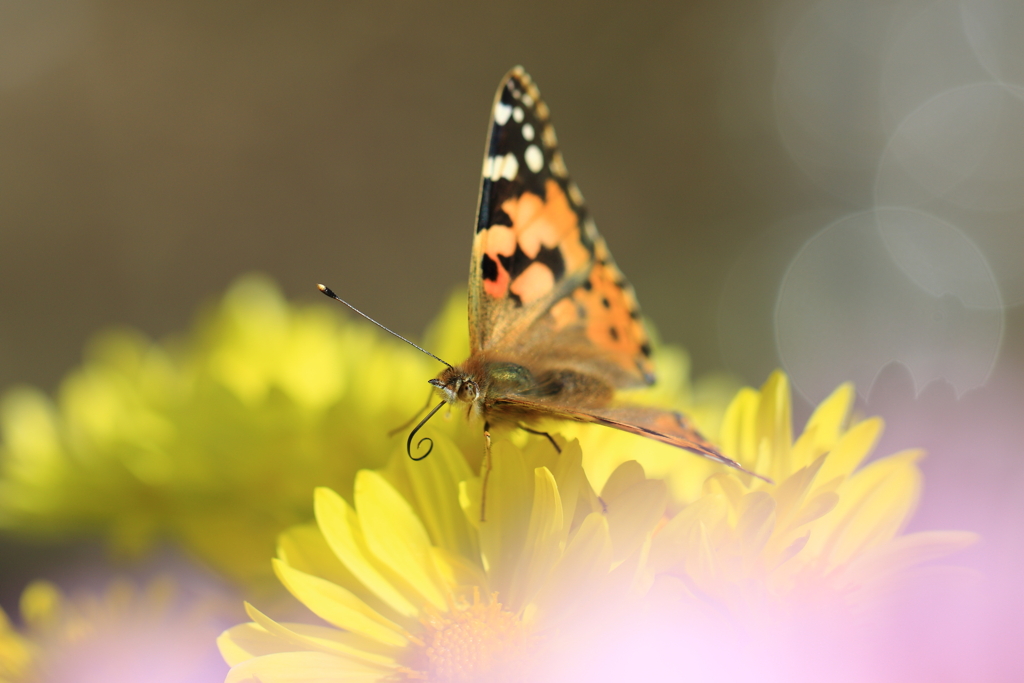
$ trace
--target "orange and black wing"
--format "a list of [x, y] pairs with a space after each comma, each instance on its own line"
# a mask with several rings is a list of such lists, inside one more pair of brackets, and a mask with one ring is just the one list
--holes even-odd
[[579, 189], [569, 177], [546, 106], [534, 84], [520, 66], [505, 76], [494, 101], [483, 171], [470, 274], [470, 332], [472, 352], [488, 351], [545, 358], [555, 363], [560, 358], [572, 358], [574, 366], [606, 380], [612, 386], [619, 388], [647, 385], [654, 381], [650, 346], [633, 289], [616, 266], [587, 209]]

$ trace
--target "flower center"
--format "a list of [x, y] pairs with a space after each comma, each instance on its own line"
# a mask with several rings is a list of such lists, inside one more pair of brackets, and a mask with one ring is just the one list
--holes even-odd
[[480, 680], [495, 681], [520, 680], [526, 663], [527, 638], [522, 623], [516, 614], [503, 610], [495, 595], [486, 603], [481, 602], [477, 592], [471, 605], [456, 607], [446, 613], [431, 613], [421, 621], [426, 629], [422, 636], [422, 644], [416, 645], [411, 668], [421, 677], [433, 683], [468, 683]]

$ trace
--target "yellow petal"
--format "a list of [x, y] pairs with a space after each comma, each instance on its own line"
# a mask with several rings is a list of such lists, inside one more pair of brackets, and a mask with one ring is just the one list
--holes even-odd
[[729, 472], [719, 472], [705, 480], [702, 489], [702, 495], [720, 495], [733, 507], [737, 507], [740, 501], [746, 493], [746, 489], [739, 479]]
[[512, 582], [506, 607], [515, 612], [528, 601], [538, 589], [560, 557], [562, 550], [560, 546], [561, 534], [564, 521], [561, 501], [554, 477], [546, 467], [537, 467], [534, 472], [535, 481], [533, 503], [528, 530], [519, 559], [519, 565]]
[[786, 562], [800, 553], [806, 546], [810, 538], [810, 531], [798, 536], [790, 542], [784, 548], [775, 560], [767, 566], [772, 569]]
[[609, 596], [626, 596], [641, 597], [646, 596], [655, 579], [653, 572], [649, 568], [649, 559], [652, 542], [652, 537], [649, 533], [644, 536], [643, 543], [632, 553], [614, 567], [610, 573], [606, 591]]
[[685, 563], [685, 570], [698, 586], [706, 589], [715, 582], [718, 571], [718, 563], [715, 551], [710, 539], [709, 528], [702, 522], [697, 522], [696, 551], [690, 554]]
[[282, 584], [301, 602], [317, 615], [335, 626], [358, 633], [384, 644], [396, 646], [405, 646], [408, 642], [399, 626], [380, 615], [349, 591], [337, 585], [294, 569], [277, 559], [273, 561], [274, 570]]
[[804, 467], [813, 462], [816, 457], [821, 455], [825, 451], [818, 448], [816, 430], [812, 428], [806, 428], [803, 432], [797, 439], [790, 452], [790, 467], [794, 470]]
[[601, 497], [607, 504], [627, 489], [636, 484], [646, 481], [646, 476], [643, 468], [638, 462], [631, 460], [620, 464], [611, 474], [601, 491]]
[[[253, 621], [235, 626], [223, 632], [217, 639], [217, 645], [224, 660], [231, 667], [253, 658], [280, 652], [312, 651], [332, 653], [344, 657], [344, 652], [337, 651], [329, 645], [338, 644], [354, 649], [351, 645], [358, 637], [353, 634], [329, 627], [306, 624], [281, 624], [285, 638], [279, 632], [272, 633]], [[393, 658], [363, 652], [372, 659], [367, 660], [358, 655], [354, 658], [373, 665], [377, 657], [379, 665], [394, 666]], [[310, 641], [327, 643], [329, 648], [311, 647], [300, 640], [296, 641], [295, 636], [311, 639]], [[379, 649], [379, 644], [373, 643], [372, 645]]]
[[367, 651], [366, 644], [360, 643], [345, 642], [341, 636], [348, 636], [350, 641], [353, 634], [326, 627], [306, 626], [299, 632], [285, 625], [271, 619], [246, 602], [246, 612], [258, 626], [273, 636], [286, 646], [286, 651], [317, 651], [352, 659], [368, 664], [386, 667], [395, 665], [394, 657], [402, 653], [399, 647], [390, 656]]
[[362, 531], [359, 518], [344, 499], [330, 489], [322, 487], [316, 489], [314, 496], [314, 506], [317, 522], [324, 538], [336, 556], [360, 583], [392, 609], [406, 617], [414, 617], [419, 614], [419, 609], [402, 594], [373, 564]]
[[757, 413], [760, 397], [757, 391], [746, 386], [738, 392], [726, 411], [721, 430], [721, 441], [723, 452], [741, 462], [748, 463], [753, 462], [757, 456], [757, 431], [756, 427]]
[[321, 683], [345, 681], [347, 683], [370, 683], [382, 680], [394, 671], [328, 654], [315, 652], [284, 652], [257, 657], [238, 664], [232, 668], [225, 679], [225, 683]]
[[430, 540], [422, 524], [409, 504], [380, 474], [369, 470], [361, 470], [356, 477], [354, 488], [354, 498], [360, 526], [368, 549], [397, 576], [401, 578], [436, 609], [447, 611], [447, 602], [431, 571]]
[[[479, 476], [459, 483], [459, 504], [468, 523], [479, 532], [481, 522], [482, 483]], [[485, 569], [489, 567], [486, 552], [480, 551]]]
[[768, 541], [775, 528], [775, 501], [769, 493], [762, 491], [757, 491], [746, 495], [741, 502], [739, 509], [740, 513], [737, 529], [740, 539], [743, 544], [743, 552], [749, 556], [756, 556]]
[[862, 462], [873, 450], [884, 427], [882, 418], [874, 417], [865, 420], [852, 427], [840, 438], [826, 458], [819, 480], [826, 481], [834, 477], [842, 475], [848, 475], [856, 470]]
[[916, 504], [920, 491], [920, 473], [913, 462], [921, 456], [921, 451], [908, 451], [873, 462], [850, 478], [842, 488], [839, 503], [834, 510], [819, 521], [808, 545], [816, 554], [829, 558], [831, 566], [843, 564], [859, 553], [892, 538], [903, 525]]
[[235, 626], [223, 632], [216, 641], [222, 657], [229, 666], [233, 666], [254, 657], [277, 652], [288, 651], [288, 645], [269, 633], [257, 624], [249, 622]]
[[729, 513], [729, 508], [725, 497], [719, 494], [709, 494], [686, 507], [668, 522], [654, 537], [651, 550], [651, 566], [658, 572], [684, 570], [689, 557], [700, 551], [702, 528], [714, 530], [726, 526]]
[[296, 525], [278, 535], [277, 557], [293, 568], [320, 577], [338, 584], [353, 587], [360, 583], [340, 560], [325, 539], [323, 533], [315, 522], [306, 524]]
[[849, 411], [855, 397], [855, 391], [852, 383], [847, 382], [836, 388], [831, 395], [816, 408], [806, 425], [804, 432], [813, 432], [816, 442], [814, 450], [820, 452], [831, 450], [844, 429]]
[[511, 586], [525, 538], [528, 531], [534, 482], [533, 472], [527, 470], [520, 450], [504, 439], [495, 439], [492, 449], [492, 469], [486, 490], [481, 495], [486, 497], [486, 521], [479, 524], [479, 534], [481, 553], [490, 577], [492, 589], [506, 595]]
[[478, 586], [482, 594], [488, 594], [492, 592], [489, 586], [489, 580], [483, 568], [476, 562], [469, 558], [449, 552], [441, 548], [434, 547], [431, 554], [437, 575], [449, 586]]
[[792, 453], [792, 469], [804, 467], [823, 454], [833, 450], [844, 432], [850, 408], [855, 397], [855, 392], [852, 383], [843, 383], [828, 398], [817, 407], [794, 445]]
[[608, 508], [607, 518], [613, 551], [613, 561], [621, 561], [638, 550], [653, 531], [664, 513], [668, 497], [668, 490], [663, 481], [642, 479], [619, 493], [610, 500], [606, 500]]
[[777, 511], [778, 522], [781, 529], [789, 530], [793, 519], [799, 516], [799, 512], [816, 479], [818, 474], [828, 456], [822, 456], [809, 465], [796, 471], [775, 488], [773, 495], [778, 506]]
[[761, 388], [761, 397], [757, 418], [757, 432], [759, 440], [759, 448], [763, 442], [771, 454], [770, 471], [779, 478], [794, 470], [790, 461], [790, 450], [793, 442], [790, 391], [788, 377], [779, 370], [775, 370]]
[[452, 501], [457, 499], [460, 482], [470, 479], [473, 475], [463, 455], [446, 436], [432, 433], [431, 437], [434, 441], [434, 450], [429, 458], [419, 463], [408, 458], [401, 458], [412, 491], [418, 516], [436, 546], [464, 556], [474, 556], [478, 554], [475, 534], [471, 532], [472, 527], [459, 507], [452, 505]]
[[601, 513], [591, 513], [585, 520], [573, 538], [560, 561], [550, 574], [535, 599], [538, 620], [545, 621], [544, 627], [552, 627], [555, 620], [570, 619], [574, 611], [593, 601], [610, 570], [612, 550], [607, 521]]
[[562, 541], [567, 540], [568, 534], [576, 517], [578, 506], [589, 505], [589, 499], [594, 495], [588, 482], [582, 466], [582, 450], [578, 440], [574, 440], [562, 446], [562, 452], [556, 460], [552, 472], [556, 482], [563, 512]]
[[796, 515], [789, 523], [789, 530], [798, 529], [802, 526], [822, 517], [836, 507], [840, 499], [838, 494], [833, 491], [826, 491], [811, 498], [804, 504]]

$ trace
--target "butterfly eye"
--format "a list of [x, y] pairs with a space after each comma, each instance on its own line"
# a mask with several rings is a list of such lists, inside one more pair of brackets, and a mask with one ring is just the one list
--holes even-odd
[[471, 401], [476, 400], [478, 393], [478, 391], [476, 383], [471, 381], [466, 381], [458, 389], [459, 396], [462, 400]]

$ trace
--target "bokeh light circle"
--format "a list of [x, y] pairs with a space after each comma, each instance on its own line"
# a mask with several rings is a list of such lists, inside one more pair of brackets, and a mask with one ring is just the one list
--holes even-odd
[[964, 30], [978, 60], [997, 81], [1024, 87], [1024, 4], [1019, 0], [961, 0], [959, 6]]
[[992, 268], [1006, 304], [1024, 303], [1024, 185], [1024, 90], [996, 83], [977, 83], [948, 90], [930, 99], [908, 115], [894, 132], [881, 158], [875, 183], [875, 206], [916, 207], [958, 226], [977, 245]]
[[931, 2], [907, 15], [905, 19], [892, 27], [891, 38], [887, 43], [879, 82], [880, 112], [886, 134], [892, 134], [904, 119], [922, 104], [937, 94], [972, 83], [992, 81], [992, 77], [979, 61], [965, 33], [959, 8], [954, 4], [942, 2]]
[[[999, 353], [1005, 317], [995, 281], [978, 249], [956, 227], [923, 213], [901, 209], [884, 209], [849, 215], [824, 228], [802, 247], [791, 263], [781, 284], [775, 308], [775, 332], [777, 351], [796, 388], [812, 402], [820, 401], [841, 382], [852, 379], [861, 393], [866, 395], [879, 371], [894, 359], [906, 365], [919, 388], [936, 379], [945, 379], [960, 393], [984, 384]], [[915, 250], [917, 260], [909, 268], [894, 261], [892, 251]], [[959, 254], [969, 264], [956, 276], [945, 273]]]
[[889, 29], [895, 9], [890, 5], [859, 0], [824, 0], [806, 11], [790, 32], [778, 57], [774, 91], [776, 126], [789, 155], [811, 181], [834, 195], [862, 205], [870, 202], [871, 184], [878, 157], [887, 142], [880, 120], [877, 84]]

